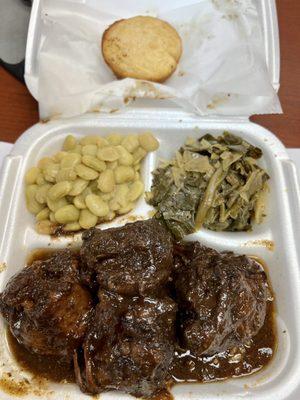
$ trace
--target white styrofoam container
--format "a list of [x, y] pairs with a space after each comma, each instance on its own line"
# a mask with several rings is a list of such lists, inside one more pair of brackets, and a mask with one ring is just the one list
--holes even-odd
[[[174, 386], [172, 390], [176, 400], [215, 400], [219, 399], [236, 400], [243, 398], [259, 400], [298, 400], [300, 396], [300, 307], [300, 251], [296, 245], [300, 239], [300, 197], [295, 168], [288, 158], [285, 148], [272, 133], [242, 117], [199, 118], [181, 111], [165, 102], [152, 103], [162, 108], [143, 108], [146, 103], [140, 102], [120, 113], [113, 115], [92, 114], [72, 119], [38, 124], [29, 129], [18, 139], [10, 155], [6, 157], [0, 177], [0, 234], [2, 238], [0, 246], [0, 262], [8, 266], [0, 275], [0, 292], [4, 289], [7, 280], [25, 265], [28, 254], [35, 248], [58, 248], [81, 243], [80, 235], [52, 240], [47, 236], [38, 235], [34, 229], [34, 219], [27, 211], [25, 205], [23, 179], [25, 171], [32, 166], [43, 156], [56, 152], [61, 146], [65, 136], [71, 132], [78, 137], [90, 134], [104, 134], [115, 131], [122, 134], [151, 130], [160, 141], [160, 149], [154, 154], [149, 154], [143, 165], [143, 176], [148, 190], [151, 184], [151, 173], [160, 158], [168, 158], [183, 144], [187, 136], [197, 137], [206, 133], [219, 134], [226, 130], [236, 133], [262, 149], [264, 154], [261, 164], [269, 171], [271, 191], [268, 210], [268, 216], [263, 224], [255, 227], [253, 231], [244, 233], [214, 232], [203, 229], [188, 238], [220, 250], [230, 250], [240, 253], [258, 256], [265, 260], [276, 299], [276, 317], [278, 337], [278, 348], [274, 358], [267, 368], [251, 376], [208, 384], [183, 384]], [[279, 42], [275, 0], [256, 0], [262, 20], [264, 34], [266, 59], [272, 84], [277, 91], [279, 87]], [[42, 0], [34, 0], [29, 28], [26, 54], [25, 77], [26, 83], [33, 96], [37, 97], [38, 83], [38, 72], [37, 55], [43, 40], [41, 29], [41, 10]], [[43, 383], [37, 393], [38, 383], [33, 380], [26, 398], [33, 399], [43, 397], [51, 400], [84, 399], [90, 398], [81, 393], [76, 385], [48, 383], [46, 388]], [[30, 380], [30, 374], [19, 370], [9, 351], [4, 334], [0, 340], [0, 373], [10, 371], [15, 380], [25, 378]], [[150, 207], [141, 199], [132, 214], [147, 218]], [[101, 394], [101, 400], [130, 399], [130, 396], [117, 392]], [[126, 223], [129, 218], [125, 216], [100, 227], [115, 226]], [[15, 398], [0, 390], [0, 399], [5, 400]], [[274, 244], [274, 250], [270, 250], [267, 244]], [[0, 319], [2, 331], [5, 323]]]
[[[278, 338], [278, 347], [274, 359], [267, 368], [258, 373], [247, 377], [208, 384], [186, 384], [176, 385], [172, 390], [176, 400], [201, 399], [209, 400], [224, 399], [236, 400], [244, 397], [257, 400], [298, 400], [300, 396], [300, 289], [299, 250], [296, 246], [300, 239], [300, 198], [294, 164], [289, 160], [285, 149], [275, 136], [265, 129], [242, 118], [230, 119], [199, 119], [183, 112], [128, 110], [118, 116], [87, 115], [76, 119], [37, 124], [24, 133], [17, 141], [10, 155], [6, 158], [0, 179], [0, 234], [2, 238], [0, 250], [0, 261], [6, 263], [7, 269], [0, 274], [0, 292], [4, 289], [7, 280], [24, 266], [29, 252], [36, 248], [59, 248], [80, 243], [80, 235], [52, 240], [48, 236], [38, 235], [34, 229], [34, 217], [27, 212], [25, 205], [23, 180], [25, 171], [43, 157], [59, 150], [66, 135], [71, 132], [77, 137], [90, 134], [102, 135], [111, 132], [119, 132], [123, 134], [151, 130], [160, 141], [160, 149], [155, 153], [149, 154], [143, 165], [143, 173], [147, 189], [152, 182], [150, 171], [154, 169], [160, 158], [168, 158], [182, 145], [187, 136], [197, 137], [206, 133], [219, 134], [226, 130], [241, 136], [263, 150], [264, 155], [261, 164], [271, 175], [270, 186], [271, 191], [268, 209], [268, 215], [264, 223], [255, 227], [252, 232], [239, 233], [225, 232], [214, 232], [203, 229], [188, 238], [220, 250], [228, 250], [261, 257], [266, 263], [276, 299], [276, 315]], [[88, 399], [76, 385], [49, 383], [46, 388], [40, 390], [44, 397], [55, 400], [70, 399]], [[0, 366], [0, 373], [11, 368], [15, 377], [20, 375], [18, 368], [11, 356], [3, 335], [0, 341], [0, 353], [4, 365]], [[142, 198], [132, 214], [147, 218], [149, 207]], [[110, 399], [127, 399], [131, 396], [115, 392], [101, 394], [101, 400]], [[126, 216], [105, 226], [115, 226], [126, 223]], [[2, 400], [14, 398], [3, 392], [0, 396]], [[34, 399], [36, 395], [30, 390], [27, 398]], [[274, 243], [274, 250], [270, 250], [266, 244]], [[29, 377], [28, 373], [22, 372], [20, 376]], [[31, 386], [36, 389], [36, 382]], [[0, 323], [3, 330], [3, 320]]]

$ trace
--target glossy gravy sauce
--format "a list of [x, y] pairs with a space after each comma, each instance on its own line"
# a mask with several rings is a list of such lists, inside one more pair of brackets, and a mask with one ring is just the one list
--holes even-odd
[[[273, 356], [276, 348], [276, 331], [274, 321], [274, 302], [268, 302], [266, 319], [264, 325], [256, 336], [245, 346], [211, 356], [196, 357], [188, 351], [177, 350], [172, 364], [170, 370], [170, 386], [178, 383], [191, 382], [200, 383], [216, 381], [234, 377], [244, 376], [259, 371], [269, 363]], [[15, 339], [8, 328], [7, 333], [8, 344], [15, 359], [22, 368], [29, 371], [37, 376], [43, 377], [56, 382], [74, 382], [75, 380], [72, 363], [66, 364], [58, 362], [55, 358], [39, 356], [28, 351]], [[33, 261], [45, 259], [55, 250], [45, 249], [37, 249], [29, 257], [27, 261], [30, 265]], [[172, 395], [166, 391], [161, 393], [153, 398], [153, 400], [167, 400], [172, 399]], [[266, 267], [263, 262], [255, 257], [256, 261], [260, 263], [266, 272]]]
[[47, 356], [40, 356], [29, 351], [22, 345], [18, 343], [18, 342], [12, 334], [9, 328], [7, 328], [6, 336], [7, 340], [10, 350], [14, 357], [17, 362], [21, 368], [30, 372], [36, 376], [42, 377], [50, 380], [56, 382], [75, 382], [75, 378], [74, 371], [72, 363], [65, 363], [59, 362], [56, 358]]
[[222, 380], [232, 377], [244, 376], [258, 371], [268, 364], [272, 357], [276, 346], [276, 339], [274, 323], [274, 316], [273, 303], [268, 303], [267, 313], [264, 325], [259, 332], [247, 345], [240, 348], [234, 348], [228, 351], [208, 357], [195, 357], [189, 352], [177, 351], [170, 371], [174, 382], [208, 382]]

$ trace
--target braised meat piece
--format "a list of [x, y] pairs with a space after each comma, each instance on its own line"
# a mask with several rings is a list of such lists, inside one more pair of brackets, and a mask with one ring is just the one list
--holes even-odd
[[128, 296], [153, 294], [159, 292], [162, 286], [167, 282], [171, 272], [172, 266], [172, 240], [170, 234], [166, 229], [162, 223], [154, 219], [143, 221], [128, 224], [122, 227], [103, 230], [92, 229], [83, 233], [83, 243], [81, 251], [81, 256], [83, 263], [82, 276], [83, 282], [93, 287], [96, 280], [100, 288]]
[[82, 390], [94, 394], [105, 390], [118, 389], [139, 397], [148, 397], [165, 388], [168, 369], [173, 357], [174, 351], [176, 304], [169, 297], [159, 298], [142, 297], [126, 298], [121, 295], [105, 291], [100, 292], [95, 317], [83, 345], [83, 364], [80, 371], [80, 360], [76, 356], [75, 363], [75, 371], [78, 383]]
[[181, 329], [183, 346], [189, 348], [196, 355], [210, 355], [227, 350], [235, 346], [240, 346], [244, 344], [257, 334], [264, 323], [268, 298], [270, 294], [268, 289], [267, 278], [261, 266], [251, 258], [230, 253], [219, 253], [212, 249], [204, 247], [197, 242], [175, 244], [175, 286], [181, 310]]
[[92, 309], [92, 300], [88, 291], [79, 284], [78, 262], [70, 250], [63, 250], [55, 253], [46, 260], [36, 261], [22, 270], [11, 278], [4, 291], [0, 296], [0, 311], [9, 324], [12, 333], [20, 343], [24, 345], [27, 349], [38, 354], [48, 356], [56, 356], [67, 361], [72, 358], [74, 350], [82, 343]]

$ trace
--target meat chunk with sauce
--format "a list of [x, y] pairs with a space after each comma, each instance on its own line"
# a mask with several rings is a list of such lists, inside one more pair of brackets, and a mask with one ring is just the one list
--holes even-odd
[[72, 359], [74, 351], [82, 342], [87, 328], [90, 315], [92, 311], [92, 300], [90, 294], [79, 282], [78, 262], [76, 257], [68, 250], [62, 250], [55, 253], [45, 260], [36, 261], [19, 272], [10, 279], [4, 291], [0, 296], [0, 311], [10, 326], [11, 331], [18, 341], [31, 351], [40, 355], [55, 356], [65, 361]]
[[196, 355], [211, 355], [222, 352], [234, 347], [243, 345], [257, 334], [265, 321], [267, 302], [270, 295], [266, 276], [261, 266], [254, 260], [246, 256], [237, 255], [233, 253], [221, 253], [201, 245], [197, 242], [175, 244], [175, 283], [176, 291], [181, 310], [181, 323], [180, 327], [183, 346], [189, 349]]
[[96, 309], [95, 317], [83, 345], [83, 365], [80, 366], [80, 360], [76, 356], [75, 363], [75, 371], [78, 383], [82, 390], [93, 394], [112, 389], [119, 389], [138, 397], [149, 397], [165, 388], [168, 375], [168, 369], [174, 354], [174, 349], [176, 304], [169, 298], [135, 297], [130, 299], [118, 294], [100, 290], [99, 297], [99, 303]]
[[172, 245], [172, 240], [170, 234], [162, 223], [154, 219], [132, 223], [119, 228], [114, 228], [103, 230], [92, 229], [83, 233], [83, 244], [81, 250], [81, 256], [83, 263], [82, 277], [84, 282], [92, 287], [97, 283], [96, 287], [129, 296], [153, 294], [159, 292], [162, 286], [168, 281], [172, 268], [172, 264], [173, 260], [172, 255], [173, 250]]

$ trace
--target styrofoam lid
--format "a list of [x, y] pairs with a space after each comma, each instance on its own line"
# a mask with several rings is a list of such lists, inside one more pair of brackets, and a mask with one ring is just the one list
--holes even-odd
[[[176, 109], [180, 107], [200, 115], [223, 115], [248, 116], [254, 114], [282, 112], [277, 95], [279, 84], [279, 43], [277, 18], [275, 0], [240, 0], [233, 2], [222, 0], [166, 0], [163, 4], [158, 0], [142, 0], [137, 3], [126, 0], [103, 0], [100, 5], [96, 0], [60, 0], [35, 0], [33, 7], [28, 36], [25, 71], [25, 81], [30, 91], [39, 102], [41, 118], [70, 117], [91, 111], [98, 112], [110, 112], [119, 110], [126, 105], [135, 108], [145, 108]], [[150, 14], [168, 21], [176, 28], [182, 38], [184, 51], [176, 71], [163, 85], [129, 79], [117, 80], [105, 64], [99, 49], [102, 33], [110, 24], [119, 19], [141, 14]], [[131, 99], [143, 99], [131, 103]]]

